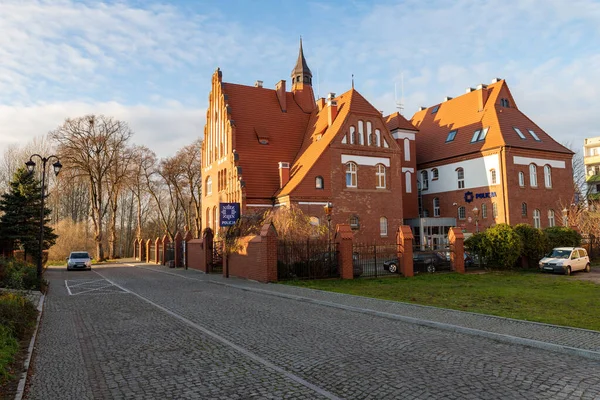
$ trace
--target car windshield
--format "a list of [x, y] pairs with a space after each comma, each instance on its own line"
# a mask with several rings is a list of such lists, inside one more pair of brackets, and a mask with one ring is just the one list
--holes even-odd
[[548, 253], [547, 257], [552, 258], [559, 258], [566, 259], [570, 257], [571, 251], [572, 250], [562, 249], [554, 249], [549, 253]]
[[71, 253], [70, 259], [82, 259], [89, 258], [89, 256], [87, 252], [79, 252], [77, 253]]

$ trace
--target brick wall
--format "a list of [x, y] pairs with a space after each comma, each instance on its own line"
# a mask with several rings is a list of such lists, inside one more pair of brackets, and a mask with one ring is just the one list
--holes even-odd
[[273, 282], [277, 281], [277, 237], [274, 228], [271, 224], [265, 224], [262, 228], [260, 234], [255, 236], [249, 236], [238, 239], [239, 250], [232, 254], [229, 254], [227, 262], [229, 276], [259, 281], [260, 282]]
[[205, 252], [204, 239], [190, 239], [187, 244], [187, 249], [188, 268], [200, 270], [207, 273], [206, 256]]

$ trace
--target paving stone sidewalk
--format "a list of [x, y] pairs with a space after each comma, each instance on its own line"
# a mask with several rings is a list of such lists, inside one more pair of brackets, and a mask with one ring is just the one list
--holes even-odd
[[160, 266], [144, 264], [135, 264], [139, 267], [154, 269], [160, 272], [179, 275], [188, 278], [197, 279], [213, 283], [261, 293], [342, 308], [365, 313], [372, 313], [382, 316], [442, 329], [483, 336], [493, 339], [530, 346], [563, 353], [574, 354], [593, 359], [600, 360], [600, 331], [595, 331], [513, 319], [461, 311], [356, 296], [278, 284], [267, 284], [235, 278], [225, 278], [217, 274], [206, 274], [196, 270], [173, 269]]

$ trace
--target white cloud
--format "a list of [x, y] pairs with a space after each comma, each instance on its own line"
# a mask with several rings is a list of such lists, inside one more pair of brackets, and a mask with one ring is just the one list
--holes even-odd
[[95, 104], [79, 102], [67, 102], [26, 106], [0, 106], [0, 155], [11, 144], [22, 145], [48, 133], [62, 124], [66, 118], [74, 118], [90, 114], [103, 114], [127, 122], [134, 133], [132, 143], [144, 145], [156, 152], [159, 157], [171, 156], [182, 147], [189, 144], [202, 135], [205, 118], [205, 109], [196, 109], [179, 106], [127, 106], [114, 102]]

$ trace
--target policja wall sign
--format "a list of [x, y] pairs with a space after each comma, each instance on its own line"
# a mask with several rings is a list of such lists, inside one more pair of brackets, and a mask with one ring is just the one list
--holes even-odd
[[219, 203], [220, 217], [220, 227], [233, 226], [238, 221], [240, 214], [240, 203]]

